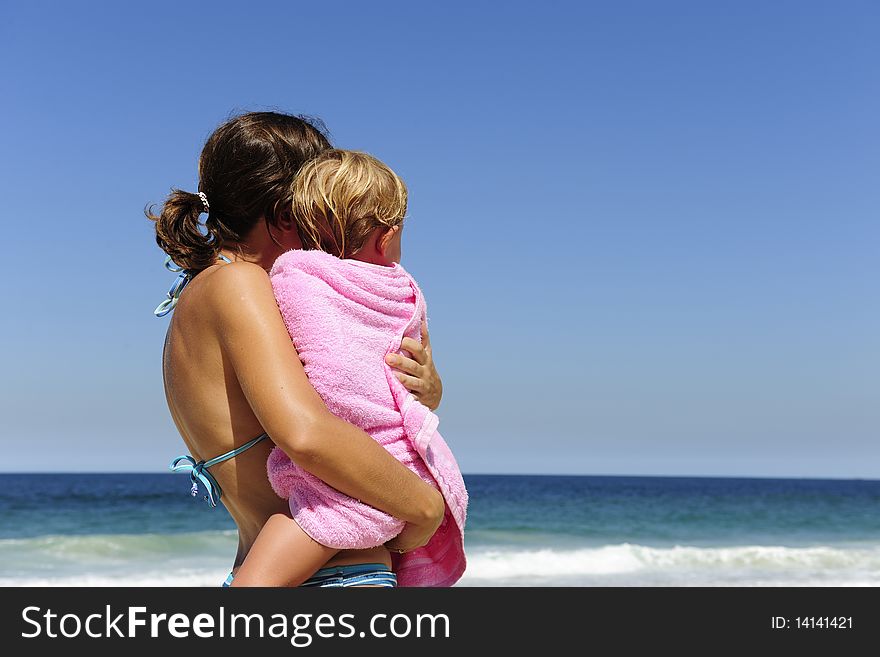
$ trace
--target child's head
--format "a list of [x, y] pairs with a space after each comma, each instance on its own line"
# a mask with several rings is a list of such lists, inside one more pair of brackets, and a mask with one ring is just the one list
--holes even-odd
[[306, 248], [319, 248], [344, 258], [356, 257], [382, 265], [400, 260], [400, 235], [407, 206], [407, 188], [401, 179], [386, 165], [366, 153], [334, 149], [326, 151], [304, 165], [296, 177], [293, 188], [293, 218], [304, 230], [303, 243]]

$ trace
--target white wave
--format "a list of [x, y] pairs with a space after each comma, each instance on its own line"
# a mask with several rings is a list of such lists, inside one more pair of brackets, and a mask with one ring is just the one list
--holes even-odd
[[54, 554], [93, 554], [97, 551], [105, 555], [139, 553], [149, 553], [211, 548], [220, 546], [225, 548], [231, 542], [236, 542], [238, 533], [234, 530], [207, 531], [157, 534], [153, 533], [133, 534], [96, 534], [46, 535], [28, 538], [0, 539], [0, 553], [8, 551], [43, 551]]
[[[711, 547], [684, 546], [656, 547], [624, 543], [594, 547], [554, 548], [483, 546], [468, 548], [468, 568], [460, 585], [471, 586], [880, 586], [880, 544], [799, 547], [758, 545]], [[226, 576], [237, 546], [235, 531], [161, 535], [50, 536], [28, 539], [0, 539], [0, 586], [218, 586]]]
[[237, 548], [237, 533], [233, 531], [207, 531], [201, 532], [169, 534], [50, 535], [32, 538], [0, 540], [0, 585], [45, 586], [189, 586], [216, 585], [226, 577]]
[[662, 548], [623, 543], [598, 547], [565, 550], [553, 549], [477, 549], [468, 553], [468, 569], [461, 583], [467, 585], [726, 585], [880, 585], [880, 546], [862, 548], [762, 546], [709, 547], [677, 546]]
[[121, 573], [114, 575], [91, 573], [57, 576], [29, 576], [9, 578], [0, 577], [0, 587], [168, 587], [216, 587], [221, 585], [228, 573], [228, 569], [219, 568], [212, 570], [199, 571], [193, 570], [185, 570], [174, 572], [140, 571], [134, 568], [129, 574]]

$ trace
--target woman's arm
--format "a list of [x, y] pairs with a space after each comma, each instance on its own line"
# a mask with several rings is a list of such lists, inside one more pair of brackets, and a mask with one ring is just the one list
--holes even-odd
[[416, 526], [407, 531], [408, 545], [394, 544], [404, 550], [426, 543], [442, 520], [445, 504], [440, 493], [399, 462], [362, 430], [332, 415], [308, 380], [279, 313], [268, 276], [260, 267], [247, 263], [235, 263], [222, 268], [213, 275], [207, 298], [221, 346], [255, 415], [266, 433], [300, 466], [333, 487], [350, 496]]

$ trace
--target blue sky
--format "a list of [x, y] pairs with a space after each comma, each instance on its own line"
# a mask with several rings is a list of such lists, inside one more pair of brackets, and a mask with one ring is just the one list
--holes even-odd
[[435, 355], [446, 386], [440, 426], [465, 472], [880, 477], [880, 312], [877, 305], [880, 114], [880, 8], [873, 2], [357, 3], [15, 3], [0, 7], [0, 132], [4, 302], [0, 331], [5, 375], [0, 386], [0, 471], [161, 470], [183, 447], [164, 406], [159, 356], [167, 322], [151, 315], [171, 281], [142, 210], [175, 186], [195, 190], [197, 156], [207, 135], [233, 111], [270, 108], [322, 117], [338, 146], [369, 151], [389, 163], [409, 183], [411, 198], [403, 261], [427, 294]]

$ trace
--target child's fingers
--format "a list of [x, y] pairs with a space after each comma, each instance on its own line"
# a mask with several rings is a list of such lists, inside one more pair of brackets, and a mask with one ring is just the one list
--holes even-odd
[[427, 355], [425, 349], [422, 344], [411, 338], [407, 337], [402, 339], [400, 348], [411, 353], [414, 360], [416, 360], [419, 364], [424, 365], [427, 360]]
[[385, 359], [387, 364], [406, 373], [419, 378], [423, 378], [423, 366], [414, 360], [395, 354], [389, 354]]
[[408, 390], [413, 393], [422, 393], [424, 390], [424, 380], [404, 374], [400, 372], [394, 372], [395, 376], [404, 386]]

